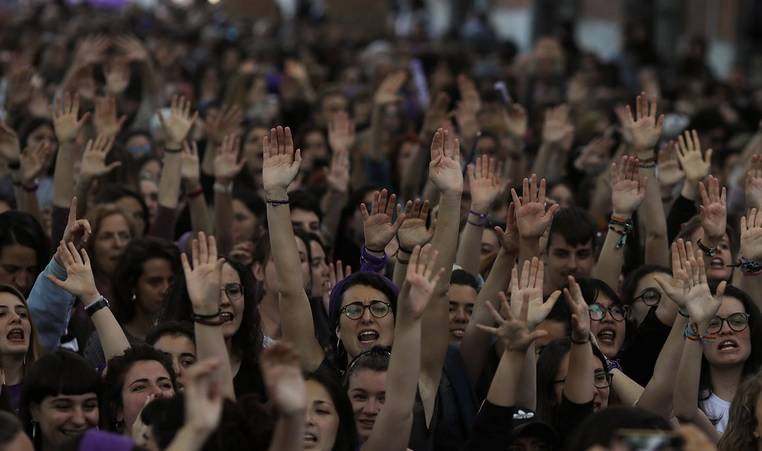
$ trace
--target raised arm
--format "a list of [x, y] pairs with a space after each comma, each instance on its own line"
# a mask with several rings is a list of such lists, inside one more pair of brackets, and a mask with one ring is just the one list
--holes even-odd
[[480, 246], [484, 225], [488, 223], [488, 214], [492, 204], [500, 193], [502, 186], [497, 160], [484, 155], [477, 158], [474, 164], [469, 165], [467, 171], [471, 196], [471, 203], [467, 222], [461, 234], [456, 257], [456, 263], [469, 273], [474, 275], [479, 274], [480, 252]]
[[[213, 164], [215, 177], [214, 191], [215, 195], [214, 202], [215, 233], [219, 236], [219, 250], [222, 255], [228, 255], [233, 247], [231, 226], [233, 218], [232, 196], [233, 184], [233, 179], [243, 168], [245, 164], [244, 160], [239, 161], [240, 138], [236, 135], [231, 134], [224, 137], [222, 143], [214, 158]], [[208, 153], [213, 152], [209, 148]]]
[[574, 128], [569, 118], [569, 110], [567, 105], [562, 105], [546, 110], [542, 133], [542, 142], [531, 171], [551, 180], [558, 180], [563, 176], [565, 167], [565, 160], [571, 147], [574, 135]]
[[383, 160], [387, 158], [384, 152], [384, 139], [386, 135], [384, 127], [384, 122], [383, 118], [384, 108], [388, 105], [400, 101], [399, 91], [407, 78], [406, 72], [400, 70], [388, 75], [382, 82], [375, 94], [371, 113], [370, 136], [370, 147], [367, 157], [376, 160]]
[[638, 172], [639, 160], [634, 157], [623, 156], [619, 164], [613, 163], [611, 168], [612, 210], [612, 215], [602, 250], [593, 272], [594, 277], [604, 281], [611, 287], [619, 287], [619, 279], [624, 261], [624, 253], [627, 236], [632, 232], [632, 225], [631, 216], [637, 209], [645, 197], [647, 179]]
[[53, 113], [53, 119], [54, 127], [59, 146], [54, 169], [54, 193], [53, 204], [58, 207], [67, 208], [74, 194], [74, 156], [77, 136], [81, 128], [90, 116], [87, 112], [79, 119], [79, 111], [80, 103], [79, 96], [64, 93], [63, 98], [56, 102]]
[[165, 451], [200, 451], [204, 446], [208, 438], [218, 427], [222, 417], [223, 405], [223, 395], [220, 383], [216, 376], [220, 363], [217, 359], [212, 358], [205, 360], [199, 361], [186, 370], [184, 391], [185, 403], [185, 418], [183, 426], [179, 430]]
[[298, 174], [302, 159], [300, 149], [295, 150], [290, 128], [276, 127], [263, 139], [263, 182], [266, 199], [270, 242], [278, 278], [281, 324], [284, 339], [293, 343], [300, 354], [300, 359], [303, 371], [314, 371], [320, 366], [324, 358], [324, 352], [315, 335], [310, 303], [304, 290], [299, 258], [292, 226], [288, 201], [287, 188]]
[[415, 246], [422, 246], [430, 242], [432, 237], [432, 231], [426, 224], [429, 212], [429, 203], [420, 199], [413, 201], [408, 201], [405, 206], [403, 218], [397, 232], [397, 237], [398, 247], [394, 269], [393, 280], [397, 286], [402, 286], [405, 280], [407, 272], [407, 267], [413, 250]]
[[305, 425], [306, 399], [306, 392], [305, 383], [300, 366], [298, 356], [286, 342], [278, 342], [269, 348], [264, 349], [260, 357], [262, 374], [269, 398], [273, 402], [278, 415], [269, 451], [303, 451], [303, 440]]
[[404, 218], [404, 213], [401, 208], [397, 207], [398, 213], [396, 221], [392, 222], [392, 219], [396, 204], [396, 194], [389, 194], [387, 190], [383, 190], [374, 192], [372, 204], [370, 212], [364, 202], [360, 206], [360, 210], [363, 220], [364, 240], [364, 245], [365, 249], [369, 254], [379, 258], [385, 258], [387, 246], [395, 236]]
[[127, 118], [126, 114], [120, 117], [118, 115], [116, 98], [111, 95], [100, 97], [96, 97], [94, 103], [93, 125], [95, 126], [96, 134], [113, 137], [119, 134]]
[[563, 396], [574, 404], [584, 404], [593, 400], [594, 392], [593, 354], [590, 339], [590, 320], [588, 307], [583, 297], [579, 286], [573, 277], [568, 276], [568, 288], [564, 288], [564, 295], [572, 313], [571, 349], [569, 353], [569, 359], [567, 376], [563, 389]]
[[222, 268], [225, 260], [218, 257], [218, 251], [214, 237], [200, 233], [197, 239], [193, 239], [191, 246], [192, 253], [190, 262], [186, 253], [181, 254], [181, 261], [185, 277], [186, 288], [192, 305], [197, 354], [199, 359], [216, 358], [219, 363], [215, 370], [215, 377], [219, 384], [222, 395], [230, 399], [235, 399], [233, 380], [233, 373], [221, 326], [226, 322], [221, 317], [221, 296], [228, 296], [221, 287]]
[[534, 257], [542, 254], [540, 247], [540, 238], [550, 226], [555, 213], [560, 207], [556, 204], [546, 207], [546, 182], [544, 178], [538, 182], [537, 176], [533, 173], [530, 179], [524, 178], [522, 186], [522, 195], [520, 199], [514, 188], [510, 190], [515, 208], [516, 224], [519, 235], [519, 261], [530, 260]]
[[11, 172], [19, 210], [24, 211], [32, 215], [42, 224], [43, 222], [36, 195], [38, 186], [37, 180], [41, 176], [48, 166], [48, 162], [53, 155], [53, 148], [45, 142], [41, 142], [33, 147], [27, 147], [20, 155], [20, 170]]
[[211, 233], [211, 229], [207, 204], [203, 189], [200, 182], [200, 167], [197, 146], [195, 141], [189, 142], [184, 140], [183, 145], [183, 149], [180, 155], [181, 163], [181, 176], [187, 201], [191, 219], [192, 231], [193, 236], [197, 236], [199, 232]]
[[[455, 258], [459, 225], [460, 204], [463, 187], [463, 177], [460, 165], [460, 149], [458, 140], [444, 129], [439, 129], [434, 136], [431, 147], [431, 162], [429, 168], [429, 178], [440, 194], [438, 219], [433, 238], [433, 246], [439, 253], [435, 267], [451, 268]], [[419, 384], [426, 414], [427, 424], [430, 422], [437, 390], [440, 380], [449, 341], [449, 332], [446, 326], [449, 321], [449, 303], [446, 295], [449, 284], [449, 277], [444, 277], [439, 280], [432, 296], [432, 301], [424, 314], [422, 325], [423, 335], [427, 339], [422, 354], [421, 375]]]
[[431, 298], [435, 286], [445, 270], [434, 266], [438, 253], [429, 244], [422, 248], [416, 246], [411, 256], [405, 282], [400, 293], [395, 324], [394, 345], [387, 373], [385, 402], [368, 440], [362, 447], [362, 451], [389, 450], [406, 451], [413, 420], [413, 411], [420, 368], [421, 340], [421, 318]]
[[78, 250], [73, 242], [66, 243], [61, 241], [57, 253], [61, 259], [67, 274], [66, 280], [62, 280], [53, 275], [48, 275], [49, 280], [80, 299], [85, 306], [85, 311], [89, 314], [94, 325], [103, 349], [106, 361], [123, 353], [130, 345], [124, 332], [111, 311], [103, 297], [96, 288], [89, 257], [85, 249]]
[[114, 142], [114, 138], [103, 135], [98, 135], [95, 140], [89, 140], [82, 155], [79, 178], [76, 185], [77, 196], [79, 200], [78, 209], [81, 214], [85, 214], [86, 210], [90, 187], [95, 179], [103, 176], [109, 173], [116, 168], [121, 166], [122, 162], [116, 161], [106, 165], [106, 160]]
[[708, 149], [705, 153], [702, 150], [698, 134], [695, 130], [686, 131], [679, 137], [675, 144], [678, 159], [685, 173], [686, 179], [680, 195], [689, 200], [694, 201], [698, 200], [698, 185], [709, 173], [711, 166], [712, 149]]
[[496, 259], [482, 289], [478, 293], [471, 317], [460, 345], [460, 351], [471, 382], [475, 385], [482, 371], [490, 351], [490, 335], [476, 326], [480, 324], [489, 324], [492, 320], [488, 304], [496, 300], [500, 292], [506, 288], [508, 281], [508, 275], [512, 273], [515, 262], [519, 252], [519, 233], [516, 223], [515, 204], [510, 204], [508, 209], [505, 232], [499, 227], [494, 228], [500, 238], [501, 246]]
[[347, 203], [350, 180], [350, 153], [355, 141], [355, 131], [354, 124], [344, 112], [335, 114], [330, 120], [328, 133], [330, 146], [333, 151], [329, 167], [326, 174], [328, 188], [321, 201], [321, 208], [323, 212], [323, 228], [326, 232], [330, 241], [327, 245], [331, 245], [336, 241], [341, 213]]
[[[756, 208], [752, 208], [747, 215], [741, 218], [741, 233], [739, 257], [742, 264], [736, 271], [739, 282], [737, 286], [748, 293], [762, 293], [762, 280], [759, 276], [762, 263], [762, 212]], [[762, 306], [762, 299], [758, 296], [752, 296], [758, 307]]]

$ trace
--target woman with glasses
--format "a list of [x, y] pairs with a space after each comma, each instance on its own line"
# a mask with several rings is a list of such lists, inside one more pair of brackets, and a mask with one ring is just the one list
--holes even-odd
[[627, 332], [626, 313], [627, 309], [618, 296], [605, 282], [597, 279], [579, 279], [579, 284], [582, 295], [589, 306], [589, 314], [591, 322], [591, 333], [595, 337], [599, 349], [609, 360], [617, 357], [622, 349], [625, 342]]

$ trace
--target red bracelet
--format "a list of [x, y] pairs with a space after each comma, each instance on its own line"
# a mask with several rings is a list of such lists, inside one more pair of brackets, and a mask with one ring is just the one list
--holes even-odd
[[200, 187], [188, 193], [185, 195], [189, 198], [195, 198], [203, 194], [204, 192], [203, 187]]
[[19, 184], [24, 191], [29, 192], [35, 192], [38, 190], [39, 186], [39, 184], [35, 184], [37, 183], [30, 185]]

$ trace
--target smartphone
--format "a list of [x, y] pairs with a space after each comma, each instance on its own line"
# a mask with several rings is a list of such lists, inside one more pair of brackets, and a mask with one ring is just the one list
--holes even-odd
[[613, 449], [620, 451], [679, 451], [683, 450], [684, 442], [683, 438], [676, 433], [654, 430], [620, 430], [616, 436], [616, 445]]

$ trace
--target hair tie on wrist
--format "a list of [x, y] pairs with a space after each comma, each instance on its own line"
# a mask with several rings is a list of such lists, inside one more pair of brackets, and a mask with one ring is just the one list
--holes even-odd
[[379, 250], [372, 249], [364, 245], [365, 250], [372, 253], [383, 254], [385, 254], [385, 249]]
[[286, 205], [290, 203], [290, 201], [288, 199], [284, 200], [278, 200], [270, 199], [266, 199], [266, 203], [271, 205], [274, 206]]
[[197, 197], [203, 194], [204, 192], [203, 186], [196, 189], [186, 194], [187, 197], [192, 199]]

